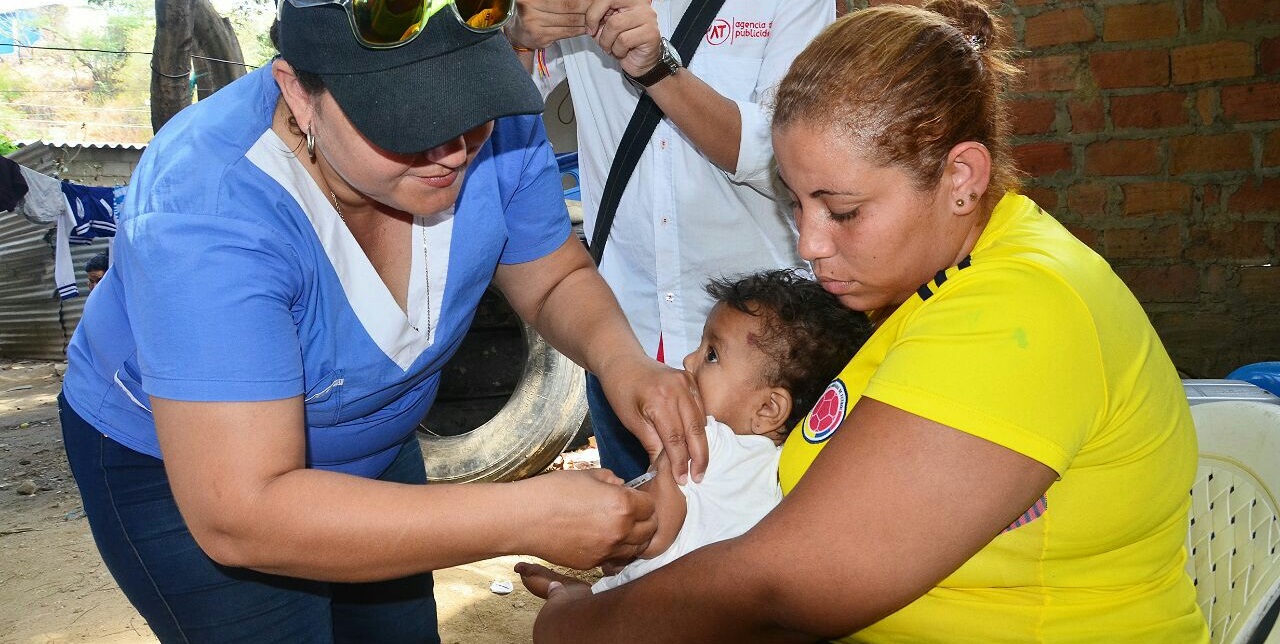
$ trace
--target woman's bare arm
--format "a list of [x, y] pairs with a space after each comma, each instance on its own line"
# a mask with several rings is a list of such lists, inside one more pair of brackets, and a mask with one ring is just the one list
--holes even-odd
[[1039, 462], [995, 444], [870, 399], [861, 400], [799, 484], [768, 517], [742, 537], [703, 548], [618, 589], [573, 601], [553, 593], [535, 625], [535, 642], [608, 642], [621, 644], [660, 641], [804, 642], [847, 635], [871, 624], [916, 599], [964, 563], [1043, 495], [1058, 474]]
[[293, 576], [332, 581], [365, 581], [391, 578], [506, 554], [529, 553], [568, 566], [588, 568], [605, 560], [633, 556], [645, 548], [654, 526], [649, 496], [620, 486], [621, 481], [604, 471], [555, 473], [511, 484], [421, 485], [398, 484], [306, 468], [302, 400], [297, 398], [251, 403], [197, 403], [151, 398], [166, 471], [181, 513], [200, 546], [218, 563]]
[[556, 251], [528, 263], [500, 265], [493, 279], [519, 316], [530, 323], [551, 345], [599, 377], [619, 419], [636, 435], [652, 457], [665, 448], [678, 478], [691, 473], [699, 480], [708, 460], [704, 414], [691, 377], [684, 371], [667, 367], [646, 356], [610, 290], [577, 237], [572, 235]]

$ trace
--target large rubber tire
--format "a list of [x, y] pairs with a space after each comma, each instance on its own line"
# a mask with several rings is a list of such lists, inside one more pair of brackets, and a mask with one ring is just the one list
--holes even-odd
[[585, 380], [583, 369], [553, 348], [528, 325], [521, 323], [527, 356], [520, 378], [512, 395], [494, 417], [475, 429], [457, 436], [436, 436], [423, 428], [417, 433], [422, 446], [429, 481], [443, 483], [490, 481], [513, 481], [539, 473], [552, 463], [581, 429], [586, 415]]

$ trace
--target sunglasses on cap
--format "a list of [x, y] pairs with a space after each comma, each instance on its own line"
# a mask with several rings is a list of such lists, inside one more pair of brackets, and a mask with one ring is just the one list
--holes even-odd
[[429, 19], [447, 6], [461, 25], [474, 32], [485, 33], [499, 30], [513, 16], [515, 0], [280, 0], [277, 18], [281, 16], [286, 2], [298, 8], [306, 8], [324, 5], [340, 5], [345, 9], [355, 36], [362, 45], [376, 49], [394, 48], [411, 42], [423, 31]]

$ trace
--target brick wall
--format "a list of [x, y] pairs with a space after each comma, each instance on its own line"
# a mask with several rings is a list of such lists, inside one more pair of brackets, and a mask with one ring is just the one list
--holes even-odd
[[53, 147], [60, 178], [85, 185], [102, 186], [111, 186], [127, 184], [140, 157], [142, 150], [124, 147], [86, 147], [74, 145]]
[[[1280, 360], [1280, 0], [1099, 0], [1003, 0], [998, 9], [1013, 29], [1025, 77], [1012, 94], [1016, 153], [1028, 193], [1107, 259], [1140, 299], [1178, 367], [1196, 377], [1221, 377], [1235, 367], [1254, 361]], [[868, 5], [864, 0], [846, 0], [847, 10]]]

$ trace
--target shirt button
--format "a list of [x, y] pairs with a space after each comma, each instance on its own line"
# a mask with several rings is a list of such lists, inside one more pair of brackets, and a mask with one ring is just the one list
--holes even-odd
[[665, 300], [669, 303], [674, 301], [674, 293], [668, 292], [665, 296]]
[[665, 150], [667, 146], [667, 142], [665, 139], [661, 139], [663, 140], [660, 140], [660, 149], [661, 149]]
[[669, 218], [665, 217], [661, 218], [661, 224], [666, 226], [669, 222]]

